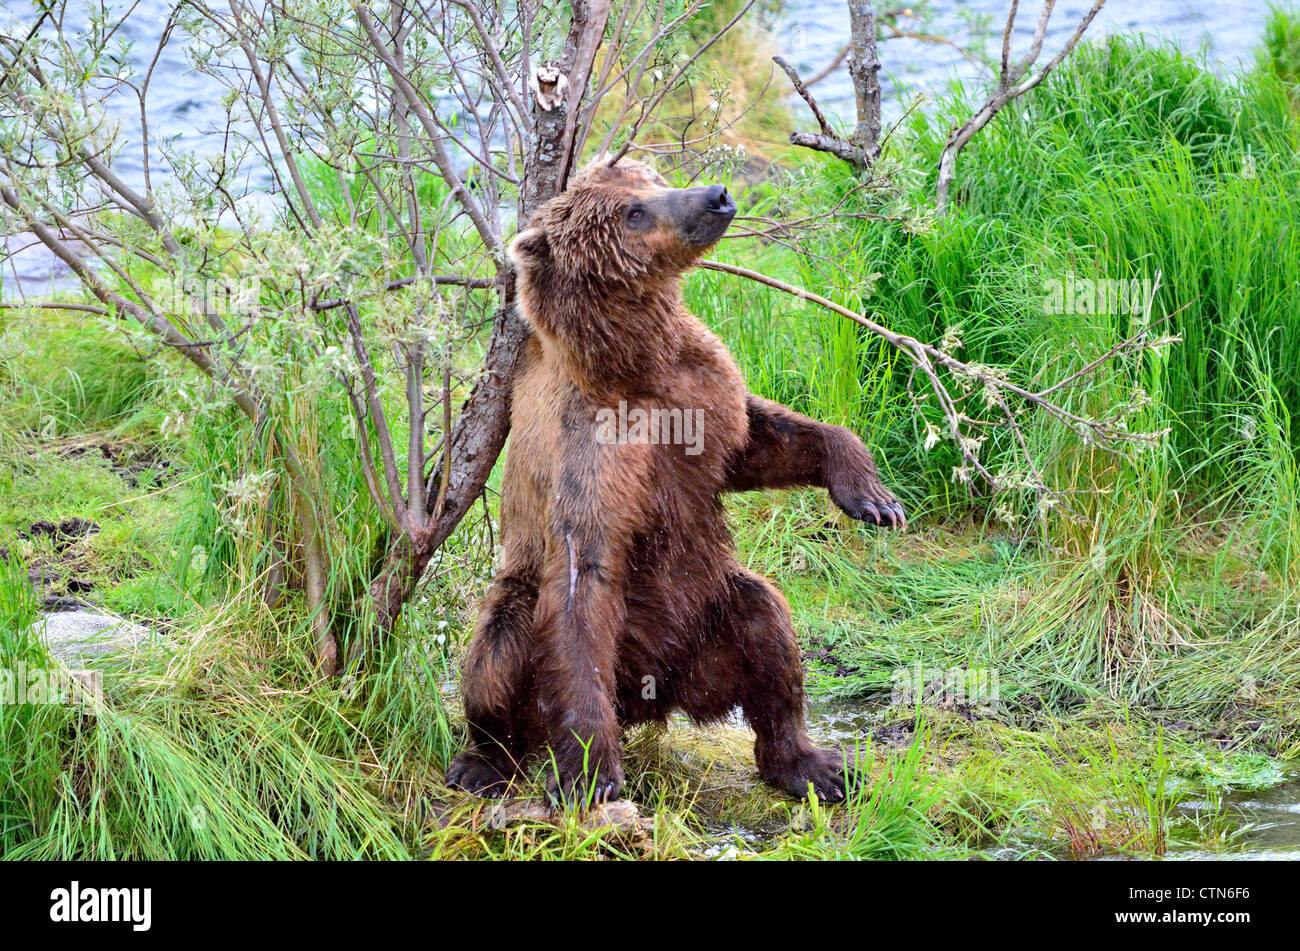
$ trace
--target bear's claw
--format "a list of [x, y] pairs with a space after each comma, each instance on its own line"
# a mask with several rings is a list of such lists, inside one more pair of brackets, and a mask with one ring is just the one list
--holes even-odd
[[865, 779], [853, 763], [846, 763], [846, 757], [841, 750], [814, 748], [801, 757], [782, 767], [778, 767], [763, 777], [765, 781], [797, 798], [807, 798], [810, 785], [821, 802], [839, 802], [845, 800], [846, 792], [850, 791]]
[[513, 778], [513, 770], [501, 762], [504, 757], [485, 755], [477, 751], [466, 750], [456, 756], [446, 771], [445, 782], [448, 787], [486, 798], [501, 798], [506, 794]]
[[547, 796], [553, 806], [561, 807], [568, 805], [579, 807], [614, 801], [620, 798], [623, 782], [621, 768], [615, 775], [601, 768], [593, 780], [581, 771], [571, 774], [566, 771], [557, 776], [553, 774], [547, 783]]
[[832, 499], [846, 514], [855, 519], [875, 525], [901, 529], [906, 527], [906, 517], [902, 506], [881, 484], [877, 483], [867, 491], [850, 489], [846, 487], [834, 486], [831, 490]]

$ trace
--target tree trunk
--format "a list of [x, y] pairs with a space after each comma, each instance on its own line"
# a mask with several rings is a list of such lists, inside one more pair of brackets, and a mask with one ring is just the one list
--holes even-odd
[[850, 0], [849, 5], [851, 24], [851, 52], [848, 58], [848, 69], [854, 85], [858, 123], [850, 140], [861, 152], [868, 168], [879, 159], [881, 148], [881, 92], [878, 76], [881, 66], [877, 48], [877, 30], [874, 8], [870, 0]]
[[[428, 536], [417, 545], [408, 534], [391, 535], [381, 566], [368, 587], [375, 624], [373, 633], [375, 643], [393, 629], [433, 555], [447, 539], [482, 492], [509, 432], [511, 390], [514, 374], [530, 333], [514, 307], [514, 282], [506, 285], [503, 301], [497, 313], [482, 376], [475, 385], [451, 434], [451, 473], [440, 517]], [[366, 645], [356, 644], [348, 659], [357, 659]]]

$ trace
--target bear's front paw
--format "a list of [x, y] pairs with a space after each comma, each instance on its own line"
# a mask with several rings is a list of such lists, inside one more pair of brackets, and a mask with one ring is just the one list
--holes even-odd
[[513, 764], [504, 750], [493, 755], [474, 748], [462, 752], [455, 757], [445, 773], [446, 786], [478, 796], [489, 798], [500, 798], [506, 794], [514, 775]]
[[841, 802], [848, 792], [865, 779], [856, 766], [841, 750], [813, 748], [786, 763], [775, 766], [763, 777], [765, 781], [797, 798], [807, 798], [810, 786], [821, 802]]
[[902, 529], [906, 527], [906, 518], [902, 505], [888, 489], [873, 475], [860, 474], [856, 477], [839, 477], [832, 479], [829, 488], [832, 499], [849, 517], [875, 525]]
[[547, 795], [552, 804], [557, 807], [585, 808], [603, 802], [611, 802], [620, 798], [624, 776], [620, 763], [608, 764], [601, 762], [594, 770], [580, 766], [569, 768], [553, 762], [547, 785]]

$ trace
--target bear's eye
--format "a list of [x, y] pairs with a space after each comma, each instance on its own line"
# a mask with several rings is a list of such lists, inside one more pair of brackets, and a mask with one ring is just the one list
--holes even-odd
[[634, 223], [641, 222], [644, 218], [646, 213], [642, 208], [633, 206], [627, 211], [627, 218], [629, 222]]

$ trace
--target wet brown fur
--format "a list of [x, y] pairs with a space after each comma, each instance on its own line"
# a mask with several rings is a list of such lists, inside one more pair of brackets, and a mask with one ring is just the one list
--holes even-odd
[[[844, 795], [845, 768], [840, 753], [813, 747], [805, 732], [802, 664], [785, 599], [771, 584], [738, 565], [720, 499], [723, 491], [799, 485], [821, 485], [852, 516], [902, 526], [902, 510], [881, 484], [870, 456], [855, 435], [751, 395], [726, 347], [684, 307], [679, 278], [707, 249], [685, 241], [669, 221], [632, 232], [624, 213], [630, 199], [655, 195], [668, 186], [653, 170], [626, 160], [613, 168], [596, 164], [544, 207], [512, 244], [521, 310], [534, 331], [514, 387], [511, 440], [505, 470], [501, 513], [503, 561], [484, 602], [462, 673], [471, 743], [448, 770], [448, 783], [481, 794], [500, 795], [529, 755], [553, 753], [549, 792], [557, 798], [616, 798], [621, 788], [620, 727], [664, 718], [678, 708], [698, 722], [717, 721], [739, 706], [755, 731], [757, 766], [764, 780], [800, 796], [812, 785], [828, 800]], [[691, 456], [679, 445], [603, 442], [597, 438], [596, 412], [623, 402], [632, 407], [703, 409], [702, 451]]]

